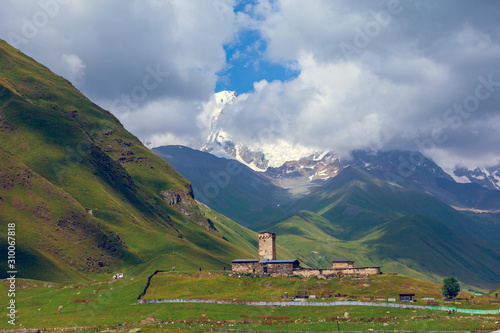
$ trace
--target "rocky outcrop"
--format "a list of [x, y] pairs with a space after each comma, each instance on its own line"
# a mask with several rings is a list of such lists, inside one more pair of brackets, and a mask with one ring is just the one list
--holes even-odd
[[204, 215], [199, 209], [195, 200], [192, 188], [190, 185], [187, 191], [179, 190], [166, 190], [160, 192], [165, 202], [184, 215], [194, 220], [195, 221], [206, 230], [212, 233], [218, 237], [224, 239], [224, 238], [219, 232], [211, 220], [206, 218]]
[[168, 190], [164, 191], [159, 192], [163, 197], [165, 202], [171, 206], [176, 206], [176, 209], [178, 205], [184, 206], [193, 207], [193, 201], [192, 190], [187, 192], [186, 191], [178, 190]]

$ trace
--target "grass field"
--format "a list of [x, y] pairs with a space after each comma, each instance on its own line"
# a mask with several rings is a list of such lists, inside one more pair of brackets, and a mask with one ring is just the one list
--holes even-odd
[[282, 301], [286, 291], [291, 298], [301, 292], [316, 296], [316, 300], [308, 301], [331, 301], [347, 299], [365, 301], [374, 301], [376, 297], [380, 299], [393, 298], [399, 299], [399, 293], [414, 293], [418, 305], [429, 305], [422, 298], [434, 298], [439, 305], [467, 308], [498, 309], [499, 305], [490, 304], [491, 297], [485, 296], [478, 297], [467, 292], [461, 291], [455, 304], [443, 304], [442, 297], [441, 284], [419, 280], [409, 276], [384, 274], [364, 278], [346, 277], [342, 278], [322, 279], [313, 278], [305, 280], [298, 277], [271, 277], [259, 278], [247, 275], [231, 276], [227, 273], [213, 272], [181, 273], [163, 272], [153, 277], [144, 299], [178, 298], [191, 299], [243, 300], [254, 301]]
[[[18, 310], [17, 327], [38, 328], [61, 327], [86, 327], [86, 331], [139, 327], [146, 331], [199, 329], [204, 328], [231, 328], [267, 330], [318, 331], [354, 330], [468, 330], [500, 328], [500, 315], [483, 316], [445, 313], [441, 311], [352, 306], [318, 307], [265, 307], [242, 305], [196, 304], [136, 304], [136, 298], [143, 290], [148, 276], [145, 272], [142, 276], [128, 277], [118, 280], [71, 285], [54, 284], [28, 280], [17, 281], [16, 304]], [[155, 276], [145, 298], [167, 297], [233, 299], [279, 300], [285, 291], [291, 295], [297, 291], [307, 290], [318, 294], [324, 290], [333, 290], [351, 295], [392, 296], [400, 290], [415, 292], [418, 299], [422, 296], [439, 297], [440, 285], [403, 276], [379, 276], [364, 280], [348, 278], [327, 280], [310, 279], [305, 281], [295, 278], [270, 278], [258, 279], [246, 276], [230, 277], [221, 272], [183, 272]], [[0, 315], [3, 319], [0, 323], [0, 329], [14, 328], [7, 323], [6, 309], [2, 308]], [[483, 304], [462, 304], [453, 306], [487, 308], [483, 297]], [[5, 295], [7, 291], [6, 283], [0, 283], [0, 294]], [[58, 306], [64, 306], [59, 314]]]

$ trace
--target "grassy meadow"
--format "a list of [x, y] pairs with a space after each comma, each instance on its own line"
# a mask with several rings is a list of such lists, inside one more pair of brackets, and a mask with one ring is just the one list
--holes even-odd
[[[323, 331], [350, 330], [491, 330], [499, 327], [500, 315], [483, 316], [463, 314], [449, 314], [442, 311], [356, 306], [312, 307], [268, 307], [241, 305], [203, 304], [137, 304], [136, 299], [145, 287], [147, 273], [132, 277], [126, 275], [124, 279], [67, 285], [29, 280], [17, 280], [16, 304], [18, 310], [17, 327], [38, 328], [67, 327], [79, 327], [87, 331], [141, 327], [144, 331], [187, 330], [206, 328], [233, 328], [257, 330]], [[257, 279], [249, 276], [230, 276], [223, 272], [182, 272], [158, 274], [153, 279], [144, 299], [159, 298], [196, 298], [279, 301], [286, 291], [292, 297], [299, 291], [307, 291], [311, 294], [322, 295], [326, 302], [338, 299], [327, 296], [332, 293], [353, 296], [361, 300], [365, 297], [395, 297], [400, 292], [413, 292], [419, 300], [423, 296], [440, 298], [440, 285], [415, 279], [407, 276], [382, 275], [364, 279], [347, 278], [324, 280], [314, 278], [307, 280], [290, 277]], [[451, 304], [453, 306], [467, 308], [500, 308], [489, 304], [487, 297], [473, 297], [463, 291], [459, 297], [470, 298], [478, 303]], [[5, 319], [0, 322], [0, 329], [12, 328]], [[6, 283], [0, 283], [0, 294], [7, 294]], [[7, 311], [2, 308], [0, 316], [6, 319]], [[64, 306], [59, 314], [59, 306]]]

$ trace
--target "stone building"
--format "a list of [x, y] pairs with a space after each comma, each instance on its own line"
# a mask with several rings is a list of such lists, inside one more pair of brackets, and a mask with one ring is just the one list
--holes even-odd
[[332, 268], [354, 268], [354, 261], [346, 259], [333, 259], [332, 262]]
[[340, 277], [345, 276], [368, 276], [380, 274], [380, 267], [368, 267], [354, 268], [354, 261], [346, 259], [333, 259], [331, 268], [324, 269], [308, 268], [301, 267], [299, 260], [295, 259], [287, 260], [276, 260], [276, 234], [272, 233], [259, 233], [259, 240], [258, 259], [236, 259], [232, 261], [232, 273], [248, 273], [269, 276], [288, 276], [295, 275], [307, 278], [320, 275]]
[[258, 258], [259, 260], [266, 259], [272, 260], [276, 260], [276, 234], [272, 233], [259, 233], [258, 238], [259, 239]]
[[257, 267], [259, 264], [258, 259], [237, 259], [232, 261], [232, 272], [235, 273], [251, 273], [255, 274], [257, 271], [256, 272]]
[[259, 261], [260, 267], [258, 273], [264, 274], [268, 274], [272, 276], [278, 275], [279, 276], [293, 275], [294, 270], [300, 267], [300, 263], [297, 259], [287, 260], [275, 260], [263, 259]]

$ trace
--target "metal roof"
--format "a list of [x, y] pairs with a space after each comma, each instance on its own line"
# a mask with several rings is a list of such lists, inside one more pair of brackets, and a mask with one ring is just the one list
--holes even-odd
[[353, 262], [351, 263], [355, 262], [353, 260], [349, 260], [344, 258], [335, 258], [337, 259], [333, 259], [332, 262]]
[[288, 263], [294, 263], [299, 261], [296, 259], [290, 259], [288, 260], [270, 260], [267, 262], [271, 264]]
[[258, 259], [236, 259], [231, 262], [233, 263], [251, 263], [258, 262]]
[[270, 260], [266, 258], [265, 259], [261, 259], [260, 261], [257, 259], [236, 259], [231, 262], [234, 263], [255, 263], [259, 262], [263, 264], [265, 263], [274, 264], [287, 263], [291, 263], [300, 262], [296, 259], [284, 260]]

